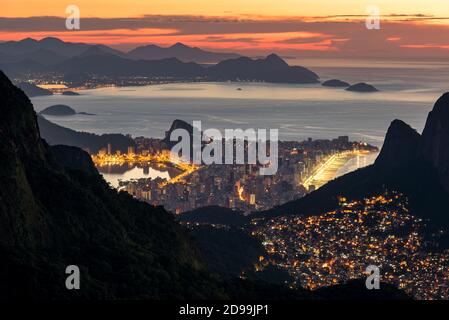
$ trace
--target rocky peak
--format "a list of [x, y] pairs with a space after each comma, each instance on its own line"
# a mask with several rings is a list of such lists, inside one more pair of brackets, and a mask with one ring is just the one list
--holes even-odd
[[442, 183], [448, 191], [449, 189], [449, 93], [445, 93], [435, 104], [433, 109], [429, 114], [423, 134], [421, 152], [422, 157], [434, 166], [440, 175]]
[[188, 130], [186, 131], [192, 132], [192, 125], [191, 125], [183, 120], [177, 119], [175, 119], [172, 123], [172, 124], [169, 131], [173, 131], [180, 128], [183, 129]]
[[383, 147], [376, 161], [376, 165], [392, 167], [402, 166], [407, 163], [415, 161], [419, 148], [421, 137], [414, 129], [404, 122], [400, 120], [394, 120], [391, 124], [387, 132]]
[[193, 128], [190, 124], [182, 120], [178, 119], [177, 119], [173, 121], [169, 130], [165, 132], [165, 137], [163, 141], [170, 147], [177, 143], [171, 141], [170, 138], [172, 132], [178, 129], [182, 129], [187, 131], [191, 137], [192, 137], [194, 129]]
[[184, 44], [180, 42], [178, 42], [174, 44], [169, 48], [178, 49], [188, 49], [191, 47], [189, 47]]
[[288, 67], [288, 64], [281, 58], [277, 55], [275, 54], [271, 54], [266, 57], [265, 62], [268, 63], [273, 66], [280, 67]]

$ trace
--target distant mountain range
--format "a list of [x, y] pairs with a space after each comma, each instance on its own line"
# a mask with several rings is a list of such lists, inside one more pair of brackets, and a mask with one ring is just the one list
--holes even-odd
[[[94, 45], [64, 42], [56, 38], [45, 38], [38, 41], [30, 38], [19, 41], [12, 41], [0, 43], [0, 69], [13, 78], [24, 78], [31, 73], [50, 73], [54, 72], [64, 75], [66, 79], [75, 77], [74, 83], [78, 83], [87, 75], [93, 75], [103, 77], [152, 77], [169, 79], [190, 80], [231, 81], [260, 81], [280, 83], [317, 83], [319, 78], [317, 74], [303, 67], [289, 65], [277, 55], [272, 54], [263, 59], [253, 59], [230, 53], [214, 53], [191, 47], [178, 43], [168, 48], [163, 48], [152, 45], [137, 48], [126, 54], [103, 45]], [[212, 61], [219, 63], [209, 66], [204, 66], [197, 62]]]
[[170, 58], [174, 57], [184, 62], [209, 63], [216, 63], [223, 60], [231, 59], [240, 57], [240, 54], [215, 52], [206, 51], [196, 47], [190, 47], [178, 42], [172, 46], [164, 48], [153, 44], [139, 47], [136, 48], [127, 53], [127, 56], [134, 59], [155, 60]]
[[4, 63], [19, 62], [25, 60], [31, 60], [42, 65], [47, 66], [56, 64], [68, 58], [90, 53], [95, 53], [110, 54], [120, 56], [124, 56], [124, 53], [104, 45], [95, 45], [80, 43], [65, 42], [57, 38], [49, 37], [39, 40], [28, 38], [18, 41], [9, 41], [0, 43], [0, 63]]
[[263, 59], [253, 59], [246, 57], [239, 58], [222, 61], [215, 65], [207, 69], [207, 74], [212, 80], [221, 81], [255, 80], [276, 83], [318, 83], [319, 76], [311, 71], [303, 67], [295, 66], [289, 66], [285, 61], [275, 54], [272, 54]]
[[162, 77], [193, 78], [204, 75], [204, 68], [195, 63], [185, 63], [175, 58], [171, 58], [159, 60], [132, 60], [109, 54], [95, 54], [86, 56], [79, 56], [67, 59], [53, 66], [52, 70], [65, 74], [72, 73], [83, 73], [94, 74], [102, 76], [119, 77], [133, 76], [148, 77]]
[[185, 62], [208, 63], [216, 63], [223, 60], [241, 57], [240, 54], [215, 52], [206, 51], [196, 47], [190, 47], [181, 43], [177, 43], [169, 47], [162, 47], [152, 44], [138, 47], [126, 53], [109, 47], [105, 45], [65, 42], [57, 38], [52, 37], [49, 37], [39, 40], [28, 38], [18, 41], [14, 41], [0, 42], [0, 63], [7, 63], [18, 62], [29, 59], [43, 65], [54, 65], [68, 58], [80, 56], [111, 54], [120, 57], [138, 60], [158, 60], [172, 58], [176, 58], [181, 61]]
[[176, 58], [171, 58], [159, 60], [131, 60], [112, 55], [106, 54], [104, 55], [91, 55], [83, 57], [76, 57], [65, 60], [53, 67], [53, 70], [63, 73], [73, 73], [77, 72], [86, 73], [92, 73], [104, 76], [115, 76], [170, 77], [182, 79], [194, 79], [198, 78], [205, 79], [212, 81], [261, 81], [279, 83], [318, 83], [318, 75], [307, 69], [302, 67], [290, 66], [278, 56], [273, 54], [264, 59], [252, 60], [254, 59], [244, 57], [235, 59], [226, 60], [209, 67], [204, 67], [198, 64], [192, 62], [188, 63], [182, 62]]

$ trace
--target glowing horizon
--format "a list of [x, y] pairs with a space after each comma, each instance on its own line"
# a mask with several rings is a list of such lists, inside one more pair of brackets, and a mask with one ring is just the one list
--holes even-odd
[[[50, 36], [56, 37], [65, 41], [106, 44], [126, 51], [134, 47], [145, 44], [154, 44], [166, 46], [179, 42], [212, 50], [237, 51], [242, 53], [259, 54], [276, 51], [292, 54], [300, 53], [318, 57], [328, 54], [348, 56], [367, 56], [382, 55], [399, 57], [403, 56], [418, 57], [422, 55], [444, 57], [449, 52], [449, 41], [445, 35], [449, 34], [449, 2], [441, 0], [386, 0], [341, 0], [337, 3], [332, 0], [226, 0], [209, 1], [201, 0], [154, 0], [150, 1], [136, 0], [121, 1], [115, 0], [80, 0], [69, 2], [60, 0], [35, 2], [31, 0], [0, 0], [3, 4], [0, 16], [0, 41], [19, 40], [28, 37], [39, 39]], [[66, 6], [76, 4], [81, 10], [81, 30], [73, 31], [65, 30]], [[380, 8], [382, 30], [368, 31], [364, 24], [367, 6], [374, 4]]]

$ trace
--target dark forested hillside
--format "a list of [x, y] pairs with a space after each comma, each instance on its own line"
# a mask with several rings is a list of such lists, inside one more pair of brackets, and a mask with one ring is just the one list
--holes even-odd
[[[206, 298], [226, 296], [217, 286], [218, 281], [212, 280], [197, 257], [197, 250], [192, 247], [188, 236], [164, 209], [153, 207], [133, 199], [129, 195], [112, 190], [90, 165], [88, 171], [75, 166], [72, 160], [78, 158], [88, 163], [90, 158], [77, 148], [60, 147], [51, 149], [40, 137], [33, 107], [23, 92], [16, 87], [0, 72], [0, 154], [2, 161], [0, 168], [0, 252], [0, 298], [7, 299], [23, 297], [37, 299], [93, 298], [98, 299], [131, 298]], [[80, 268], [82, 290], [66, 290], [65, 285], [65, 270], [68, 265], [76, 265]], [[60, 163], [69, 158], [72, 162]]]

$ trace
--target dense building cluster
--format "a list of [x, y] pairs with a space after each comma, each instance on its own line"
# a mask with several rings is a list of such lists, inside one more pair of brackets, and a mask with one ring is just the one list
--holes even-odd
[[34, 83], [40, 86], [64, 86], [60, 88], [51, 88], [53, 93], [60, 93], [69, 88], [66, 86], [70, 86], [70, 90], [82, 90], [109, 87], [142, 86], [166, 84], [168, 83], [201, 82], [206, 81], [205, 77], [182, 77], [160, 76], [119, 76], [97, 75], [84, 73], [72, 74], [74, 73], [65, 74], [58, 72], [52, 72], [47, 71], [43, 72], [24, 72], [13, 77], [13, 81], [20, 82], [25, 81]]
[[278, 169], [276, 174], [271, 176], [263, 176], [259, 174], [260, 165], [256, 164], [235, 164], [205, 165], [197, 166], [179, 163], [171, 163], [170, 156], [165, 144], [160, 140], [140, 137], [135, 139], [136, 149], [132, 148], [123, 154], [119, 152], [112, 154], [110, 145], [102, 150], [97, 155], [93, 155], [93, 159], [100, 171], [112, 171], [113, 167], [128, 164], [135, 166], [140, 165], [144, 170], [156, 165], [159, 170], [162, 164], [180, 169], [180, 171], [171, 170], [170, 180], [166, 181], [160, 178], [142, 178], [125, 181], [121, 181], [119, 187], [136, 197], [155, 205], [161, 205], [174, 212], [179, 213], [205, 206], [214, 205], [245, 211], [265, 210], [284, 203], [301, 197], [320, 186], [315, 184], [315, 177], [340, 157], [349, 158], [362, 153], [377, 152], [377, 148], [359, 142], [350, 142], [347, 136], [331, 140], [309, 140], [301, 142], [279, 142], [279, 148]]
[[350, 279], [366, 277], [366, 268], [371, 265], [377, 266], [381, 273], [381, 281], [394, 284], [416, 299], [449, 299], [449, 251], [435, 251], [433, 240], [427, 237], [425, 222], [409, 214], [407, 199], [400, 194], [393, 192], [357, 201], [348, 201], [342, 197], [339, 209], [316, 216], [283, 216], [268, 220], [252, 220], [252, 234], [260, 238], [269, 256], [263, 258], [256, 268], [261, 269], [264, 265], [272, 263], [286, 269], [296, 281], [290, 285], [314, 289], [339, 283], [343, 283]]

